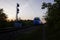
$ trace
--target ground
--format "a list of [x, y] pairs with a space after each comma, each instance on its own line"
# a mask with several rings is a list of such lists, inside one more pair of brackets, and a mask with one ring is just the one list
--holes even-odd
[[40, 26], [32, 26], [24, 28], [20, 29], [22, 28], [15, 29], [17, 28], [11, 28], [6, 30], [5, 28], [3, 31], [0, 31], [0, 40], [42, 40], [43, 36], [42, 37], [43, 33], [42, 35], [43, 31], [42, 33], [43, 29], [42, 31], [42, 26], [38, 25]]

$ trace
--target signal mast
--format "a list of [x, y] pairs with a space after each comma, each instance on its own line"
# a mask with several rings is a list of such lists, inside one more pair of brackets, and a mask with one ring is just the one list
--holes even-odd
[[16, 21], [18, 21], [18, 17], [19, 9], [19, 4], [17, 2], [16, 11]]

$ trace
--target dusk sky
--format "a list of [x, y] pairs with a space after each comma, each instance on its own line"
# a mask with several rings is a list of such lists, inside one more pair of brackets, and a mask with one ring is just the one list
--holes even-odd
[[20, 17], [18, 18], [25, 19], [33, 19], [35, 17], [43, 18], [43, 17], [45, 14], [47, 10], [48, 9], [41, 9], [43, 1], [44, 2], [48, 2], [46, 3], [50, 2], [53, 3], [55, 1], [51, 0], [0, 0], [0, 8], [3, 8], [5, 13], [7, 14], [9, 20], [10, 19], [15, 19], [16, 15], [16, 3], [19, 3], [20, 7], [19, 6], [20, 11], [18, 15]]

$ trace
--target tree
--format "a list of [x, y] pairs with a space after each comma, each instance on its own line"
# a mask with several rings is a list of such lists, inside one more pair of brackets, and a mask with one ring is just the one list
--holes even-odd
[[[46, 2], [43, 3], [42, 8], [43, 9], [47, 8], [48, 10], [46, 18], [47, 23], [48, 27], [48, 32], [51, 37], [53, 36], [51, 35], [54, 35], [55, 38], [59, 38], [60, 37], [55, 37], [56, 36], [59, 35], [60, 31], [59, 33], [60, 29], [59, 31], [60, 27], [60, 0], [54, 0], [54, 3], [53, 4], [49, 3], [44, 3]], [[52, 40], [54, 39], [52, 37], [52, 39]], [[50, 40], [51, 40], [51, 39], [50, 37]], [[55, 35], [55, 33], [56, 33], [56, 34]]]
[[0, 9], [0, 20], [6, 20], [7, 19], [7, 15], [3, 12], [3, 9]]
[[60, 1], [56, 2], [58, 1], [55, 0], [55, 3], [54, 4], [48, 3], [43, 3], [42, 8], [42, 9], [47, 8], [48, 10], [47, 14], [46, 19], [48, 26], [52, 27], [53, 26], [57, 28], [56, 26], [58, 26], [59, 28], [60, 24], [59, 26], [60, 18], [60, 10], [59, 12], [60, 8]]
[[3, 11], [3, 9], [0, 9], [0, 26], [4, 26], [6, 23], [7, 16]]

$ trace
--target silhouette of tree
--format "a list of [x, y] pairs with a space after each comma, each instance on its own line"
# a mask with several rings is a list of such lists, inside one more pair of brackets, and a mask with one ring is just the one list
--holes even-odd
[[51, 27], [53, 26], [57, 28], [56, 26], [58, 26], [59, 28], [60, 24], [59, 26], [60, 20], [60, 10], [59, 12], [60, 8], [60, 1], [55, 0], [55, 3], [54, 4], [48, 3], [43, 3], [42, 8], [43, 9], [47, 7], [48, 8], [48, 12], [46, 13], [48, 13], [46, 17], [47, 24]]
[[3, 9], [0, 9], [0, 20], [6, 20], [7, 16], [3, 11]]
[[[60, 25], [60, 0], [54, 0], [54, 3], [53, 4], [49, 3], [44, 3], [46, 2], [43, 3], [42, 8], [43, 9], [47, 8], [48, 10], [46, 18], [47, 23], [48, 27], [48, 32], [51, 37], [50, 36], [50, 40], [54, 40], [55, 38], [59, 38], [58, 39], [60, 38], [56, 36], [59, 35], [60, 31], [59, 33]], [[53, 36], [54, 38], [54, 39], [52, 38]], [[55, 33], [56, 33], [56, 34], [55, 35]]]
[[5, 26], [6, 22], [7, 16], [3, 11], [3, 9], [0, 9], [0, 26], [2, 26], [0, 27]]

